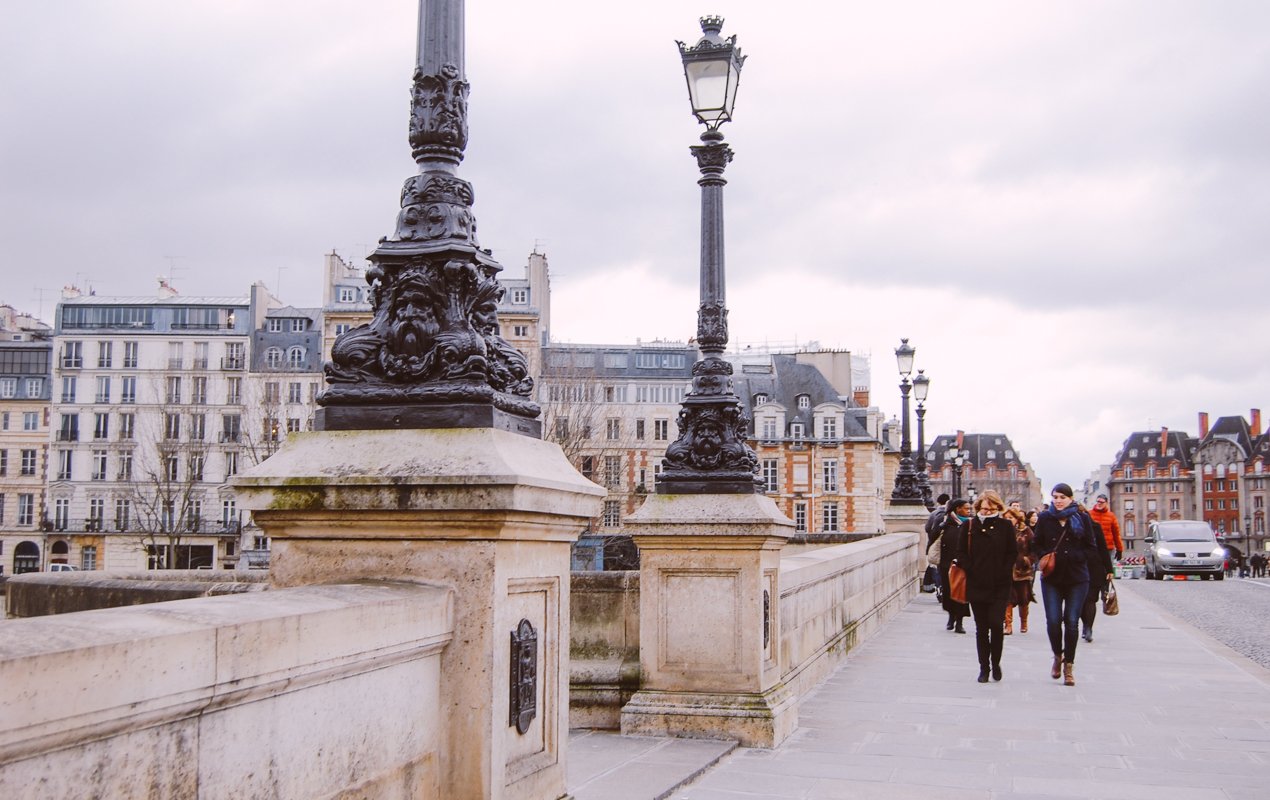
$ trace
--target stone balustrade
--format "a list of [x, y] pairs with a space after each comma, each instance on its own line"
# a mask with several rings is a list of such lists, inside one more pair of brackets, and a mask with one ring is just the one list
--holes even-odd
[[0, 723], [0, 797], [98, 798], [102, 797], [211, 798], [272, 797], [437, 797], [439, 752], [444, 732], [439, 721], [441, 656], [455, 628], [453, 590], [403, 582], [367, 582], [358, 584], [319, 585], [9, 621], [0, 624], [0, 682], [8, 699]]

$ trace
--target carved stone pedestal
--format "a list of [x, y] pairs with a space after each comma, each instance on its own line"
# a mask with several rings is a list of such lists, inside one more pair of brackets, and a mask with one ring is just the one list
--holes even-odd
[[[565, 748], [567, 740], [570, 545], [598, 512], [604, 492], [572, 468], [556, 445], [498, 429], [456, 429], [315, 432], [293, 436], [277, 454], [235, 481], [243, 502], [272, 541], [271, 582], [278, 587], [374, 579], [427, 583], [452, 587], [455, 599], [453, 639], [442, 653], [440, 696], [444, 705], [439, 795], [445, 798], [557, 798], [565, 795]], [[393, 704], [394, 697], [366, 697], [366, 703]]]
[[774, 747], [797, 727], [796, 697], [780, 683], [779, 572], [780, 550], [794, 527], [767, 496], [750, 494], [712, 495], [651, 495], [626, 524], [641, 552], [640, 621], [641, 688], [621, 711], [622, 734], [734, 739], [746, 746]]

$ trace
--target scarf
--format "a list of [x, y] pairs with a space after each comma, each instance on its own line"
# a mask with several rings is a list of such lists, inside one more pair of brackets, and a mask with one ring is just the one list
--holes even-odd
[[1052, 503], [1041, 513], [1040, 518], [1052, 518], [1060, 522], [1067, 521], [1072, 535], [1078, 538], [1084, 538], [1085, 532], [1079, 505], [1074, 502], [1062, 510], [1057, 510]]
[[999, 516], [999, 512], [995, 512], [990, 514], [979, 513], [977, 516], [981, 522], [985, 520], [993, 518]]

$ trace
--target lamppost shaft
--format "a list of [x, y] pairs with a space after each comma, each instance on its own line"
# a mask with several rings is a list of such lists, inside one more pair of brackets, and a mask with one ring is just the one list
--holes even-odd
[[459, 80], [465, 80], [464, 38], [465, 34], [465, 0], [420, 0], [420, 11], [418, 18], [416, 65], [426, 74], [439, 74], [445, 65], [454, 65]]

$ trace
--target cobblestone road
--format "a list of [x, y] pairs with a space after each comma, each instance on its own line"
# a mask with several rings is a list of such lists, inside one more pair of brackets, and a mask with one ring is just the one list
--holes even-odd
[[[1175, 580], [1156, 581], [1144, 580], [1124, 581], [1132, 591], [1156, 604], [1160, 609], [1189, 623], [1215, 639], [1266, 668], [1270, 668], [1270, 579], [1250, 579], [1228, 578], [1223, 581]], [[1095, 640], [1099, 624], [1095, 623]], [[1114, 628], [1107, 632], [1114, 637]]]

